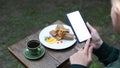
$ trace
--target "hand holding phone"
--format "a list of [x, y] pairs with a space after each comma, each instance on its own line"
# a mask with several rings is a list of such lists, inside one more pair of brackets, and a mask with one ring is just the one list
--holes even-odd
[[75, 12], [68, 13], [67, 16], [68, 19], [71, 27], [78, 41], [78, 42], [82, 42], [87, 40], [87, 39], [91, 38], [90, 32], [89, 31], [84, 21], [83, 20], [81, 15], [79, 11], [75, 11]]

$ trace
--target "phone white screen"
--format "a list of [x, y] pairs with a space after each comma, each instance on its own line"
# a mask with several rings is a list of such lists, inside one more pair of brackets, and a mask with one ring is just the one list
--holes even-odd
[[74, 33], [75, 33], [75, 37], [76, 36], [78, 41], [81, 42], [82, 42], [90, 38], [91, 38], [91, 36], [89, 30], [87, 28], [87, 26], [86, 26], [84, 21], [83, 20], [81, 15], [79, 11], [75, 11], [75, 12], [68, 13], [67, 16], [72, 28]]

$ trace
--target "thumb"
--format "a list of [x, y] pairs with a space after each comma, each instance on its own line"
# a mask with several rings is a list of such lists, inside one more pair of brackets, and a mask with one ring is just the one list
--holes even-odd
[[88, 22], [86, 23], [88, 28], [90, 31], [91, 32], [93, 32], [95, 30]]

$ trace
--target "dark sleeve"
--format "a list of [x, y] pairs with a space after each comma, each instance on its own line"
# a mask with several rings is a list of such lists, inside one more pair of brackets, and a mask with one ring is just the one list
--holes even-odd
[[101, 62], [103, 62], [105, 66], [114, 61], [117, 60], [118, 56], [119, 58], [119, 50], [113, 47], [108, 45], [104, 42], [103, 43], [100, 48], [94, 51], [94, 53], [98, 58]]
[[88, 68], [82, 65], [74, 64], [73, 64], [69, 67], [72, 68]]

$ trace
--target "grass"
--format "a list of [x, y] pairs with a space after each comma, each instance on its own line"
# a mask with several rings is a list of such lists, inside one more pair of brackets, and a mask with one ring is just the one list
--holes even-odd
[[[118, 47], [119, 43], [120, 42], [118, 38], [120, 38], [114, 31], [112, 28], [111, 24], [110, 13], [110, 1], [108, 0], [100, 1], [102, 0], [0, 0], [0, 38], [0, 63], [2, 67], [0, 68], [24, 68], [24, 66], [17, 60], [11, 55], [7, 49], [8, 46], [10, 46], [20, 40], [31, 34], [32, 34], [48, 25], [57, 20], [61, 20], [66, 23], [67, 23], [65, 16], [66, 13], [71, 12], [79, 9], [85, 21], [89, 21], [98, 31], [103, 39], [104, 40], [112, 45], [117, 45], [114, 47]], [[97, 64], [94, 64], [95, 68], [97, 68]]]

